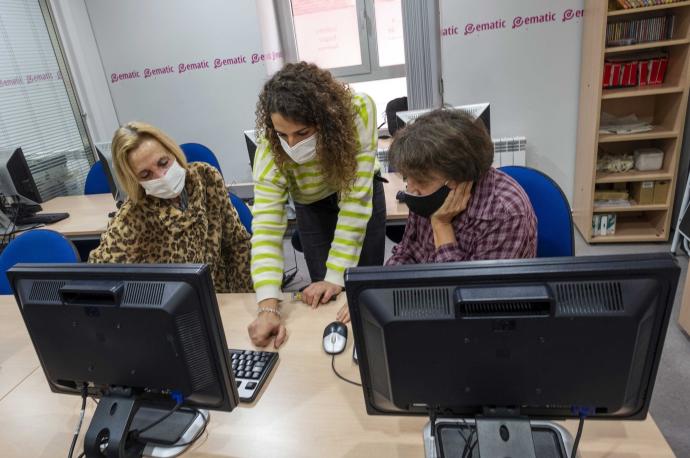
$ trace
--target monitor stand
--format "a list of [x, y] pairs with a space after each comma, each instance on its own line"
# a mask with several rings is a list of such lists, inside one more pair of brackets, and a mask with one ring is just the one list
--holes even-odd
[[[501, 457], [541, 457], [570, 458], [573, 440], [569, 432], [559, 424], [553, 422], [511, 418], [479, 417], [478, 419], [442, 418], [435, 419], [433, 436], [430, 421], [426, 424], [423, 431], [425, 454], [426, 458], [441, 458], [462, 456], [465, 445], [465, 438], [469, 438], [470, 432], [476, 428], [477, 444], [469, 457], [474, 458], [481, 456]], [[509, 432], [508, 441], [502, 440], [500, 434], [501, 426], [505, 426]]]
[[209, 411], [181, 408], [165, 420], [139, 436], [138, 440], [134, 440], [128, 435], [131, 431], [143, 428], [165, 415], [170, 410], [144, 406], [136, 397], [109, 395], [101, 397], [85, 436], [84, 445], [85, 457], [130, 458], [148, 457], [165, 458], [175, 457], [181, 454], [190, 446], [190, 442], [202, 432], [209, 419]]
[[[205, 410], [185, 409], [177, 412], [157, 426], [141, 436], [143, 443], [150, 439], [157, 443], [147, 442], [143, 452], [143, 457], [162, 458], [171, 458], [179, 456], [191, 446], [191, 442], [201, 434], [209, 419], [209, 412]], [[143, 427], [164, 415], [168, 411], [151, 408], [141, 408], [135, 417], [131, 429], [138, 427], [137, 423], [141, 422]], [[159, 442], [166, 442], [169, 444], [163, 445]]]

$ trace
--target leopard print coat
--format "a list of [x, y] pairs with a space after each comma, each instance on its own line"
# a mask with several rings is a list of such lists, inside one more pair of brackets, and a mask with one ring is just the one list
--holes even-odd
[[189, 163], [185, 186], [188, 197], [188, 207], [183, 212], [169, 200], [148, 196], [138, 203], [129, 200], [125, 201], [102, 236], [99, 247], [90, 253], [89, 262], [98, 263], [207, 263], [211, 270], [216, 292], [253, 292], [250, 271], [250, 235], [241, 222], [236, 210], [230, 201], [220, 173], [214, 168], [204, 163]]

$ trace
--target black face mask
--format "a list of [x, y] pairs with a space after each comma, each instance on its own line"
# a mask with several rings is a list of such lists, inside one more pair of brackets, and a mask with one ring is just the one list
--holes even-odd
[[409, 210], [423, 217], [429, 218], [434, 213], [441, 207], [451, 190], [445, 184], [433, 193], [423, 196], [418, 196], [407, 193], [404, 194], [404, 203], [408, 205]]

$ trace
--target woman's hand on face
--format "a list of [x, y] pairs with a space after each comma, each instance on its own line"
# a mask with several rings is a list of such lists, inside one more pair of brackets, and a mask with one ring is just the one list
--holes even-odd
[[465, 210], [471, 196], [471, 192], [474, 182], [468, 181], [457, 185], [456, 188], [451, 190], [443, 204], [431, 217], [432, 223], [436, 222], [443, 224], [449, 224], [454, 218]]
[[313, 308], [317, 308], [319, 305], [328, 303], [332, 298], [341, 292], [343, 288], [341, 286], [325, 281], [319, 281], [311, 284], [302, 291], [302, 301]]

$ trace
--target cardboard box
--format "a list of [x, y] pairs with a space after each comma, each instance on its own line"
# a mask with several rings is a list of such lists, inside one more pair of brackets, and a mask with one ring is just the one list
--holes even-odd
[[641, 182], [637, 182], [631, 183], [630, 190], [630, 195], [633, 200], [639, 205], [651, 205], [654, 201], [654, 192], [655, 182], [651, 181], [645, 181]]
[[670, 187], [670, 181], [659, 181], [655, 182], [654, 187], [654, 194], [653, 203], [662, 205], [666, 204]]

